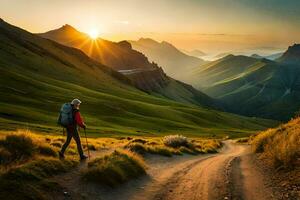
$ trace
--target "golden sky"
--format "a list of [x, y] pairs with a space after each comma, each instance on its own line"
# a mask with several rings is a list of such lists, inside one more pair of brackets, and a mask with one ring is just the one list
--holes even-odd
[[300, 1], [294, 0], [150, 0], [117, 0], [28, 0], [0, 0], [0, 17], [8, 22], [32, 32], [43, 32], [60, 27], [65, 24], [69, 24], [83, 32], [88, 32], [92, 29], [98, 29], [101, 37], [116, 41], [127, 39], [137, 39], [141, 37], [150, 37], [159, 41], [167, 41], [172, 43], [179, 48], [188, 50], [197, 49], [207, 52], [219, 52], [257, 48], [273, 48], [277, 49], [284, 48], [294, 43], [300, 43]]

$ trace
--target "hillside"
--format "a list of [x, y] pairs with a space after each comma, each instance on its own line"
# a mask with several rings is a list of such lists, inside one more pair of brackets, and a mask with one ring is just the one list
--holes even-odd
[[204, 63], [205, 61], [199, 58], [192, 56], [187, 55], [176, 48], [176, 47], [169, 43], [164, 41], [160, 43], [154, 40], [147, 38], [141, 38], [136, 41], [129, 41], [133, 48], [145, 54], [149, 59], [149, 60], [153, 61], [163, 68], [166, 73], [173, 78], [180, 80], [182, 80], [182, 76], [187, 71]]
[[[172, 79], [165, 73], [163, 69], [154, 62], [150, 63], [145, 55], [133, 49], [130, 43], [126, 41], [122, 41], [117, 43], [106, 40], [100, 38], [92, 39], [84, 33], [80, 32], [70, 25], [65, 25], [60, 28], [40, 34], [38, 35], [45, 38], [50, 39], [62, 44], [80, 49], [95, 60], [118, 71], [131, 80], [136, 87], [148, 93], [155, 95], [160, 96], [184, 103], [188, 103], [203, 106], [217, 107], [215, 101], [201, 92], [191, 87], [189, 89], [185, 89], [185, 85]], [[173, 92], [177, 90], [177, 93]]]
[[253, 58], [245, 56], [239, 56], [229, 55], [218, 60], [202, 65], [199, 67], [191, 71], [185, 78], [189, 83], [191, 83], [198, 88], [203, 88], [210, 87], [210, 86], [218, 84], [218, 82], [222, 81], [226, 79], [233, 79], [239, 76], [250, 66], [258, 61], [258, 59]]
[[152, 135], [178, 132], [188, 134], [210, 135], [215, 134], [236, 136], [242, 133], [246, 134], [274, 125], [274, 121], [248, 118], [204, 108], [179, 103], [165, 99], [151, 96], [131, 86], [127, 78], [121, 74], [91, 59], [79, 50], [61, 45], [57, 43], [40, 37], [0, 20], [0, 84], [0, 91], [1, 95], [0, 104], [0, 129], [7, 129], [28, 128], [47, 132], [62, 131], [56, 124], [57, 117], [61, 104], [77, 97], [83, 101], [81, 109], [88, 126], [88, 133], [97, 136], [111, 136], [120, 133], [127, 135], [136, 134], [143, 134]]
[[299, 49], [299, 45], [295, 45], [290, 47], [280, 58], [275, 61], [264, 59], [259, 59], [243, 56], [228, 56], [200, 67], [191, 73], [189, 83], [202, 90], [209, 95], [223, 102], [225, 110], [236, 113], [245, 115], [276, 119], [279, 120], [289, 120], [300, 107], [300, 64], [299, 60], [300, 56]]
[[[300, 152], [299, 148], [300, 142], [300, 118], [298, 117], [290, 121], [275, 128], [264, 131], [253, 137], [252, 144], [252, 149], [259, 159], [259, 164], [264, 166], [265, 170], [266, 170], [273, 175], [271, 180], [276, 189], [277, 195], [287, 197], [283, 199], [300, 199], [300, 189], [299, 185], [300, 179]], [[278, 188], [278, 186], [283, 186], [283, 188]]]

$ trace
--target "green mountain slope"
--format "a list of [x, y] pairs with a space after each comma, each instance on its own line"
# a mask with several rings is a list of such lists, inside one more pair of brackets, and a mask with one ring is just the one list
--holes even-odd
[[199, 58], [185, 54], [169, 43], [164, 41], [160, 43], [154, 40], [147, 38], [142, 38], [137, 41], [129, 41], [133, 48], [145, 54], [150, 60], [155, 62], [164, 69], [165, 72], [173, 78], [178, 80], [182, 80], [182, 76], [188, 71], [206, 62]]
[[225, 105], [225, 110], [236, 113], [251, 116], [255, 116], [280, 120], [289, 120], [300, 107], [300, 64], [299, 60], [300, 56], [300, 45], [294, 45], [287, 50], [277, 61], [273, 61], [265, 59], [259, 59], [243, 56], [229, 56], [201, 67], [198, 71], [193, 71], [191, 81], [198, 88], [200, 88], [209, 95], [218, 99]]
[[60, 28], [37, 35], [50, 39], [62, 44], [80, 49], [92, 58], [122, 73], [133, 82], [136, 87], [144, 91], [157, 96], [160, 96], [184, 103], [188, 103], [203, 106], [217, 107], [214, 100], [208, 96], [190, 86], [187, 89], [186, 85], [171, 78], [155, 63], [150, 63], [145, 55], [133, 49], [128, 41], [114, 42], [100, 38], [92, 39], [87, 35], [77, 30], [69, 25], [65, 25]]
[[242, 133], [247, 134], [252, 131], [265, 128], [274, 125], [274, 121], [248, 118], [204, 108], [186, 105], [165, 99], [151, 96], [136, 89], [127, 83], [128, 79], [124, 76], [92, 60], [79, 50], [61, 45], [52, 41], [45, 39], [8, 24], [2, 20], [0, 20], [0, 112], [0, 129], [30, 128], [46, 131], [60, 130], [56, 125], [57, 117], [61, 104], [75, 98], [80, 98], [83, 102], [81, 109], [89, 128], [88, 133], [97, 136], [114, 135], [120, 133], [128, 135], [133, 134], [150, 134], [182, 133], [198, 135], [224, 134], [235, 135]]
[[191, 83], [198, 88], [205, 88], [210, 87], [219, 83], [220, 82], [242, 76], [246, 69], [250, 66], [258, 61], [258, 59], [253, 58], [245, 56], [240, 56], [228, 55], [228, 56], [212, 62], [203, 65], [191, 71], [190, 72], [185, 79]]

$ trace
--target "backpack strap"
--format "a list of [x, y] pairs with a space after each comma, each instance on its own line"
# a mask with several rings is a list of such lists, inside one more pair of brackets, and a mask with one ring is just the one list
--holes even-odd
[[73, 124], [76, 125], [75, 116], [76, 113], [80, 111], [79, 110], [74, 108], [73, 107], [72, 114], [73, 120]]

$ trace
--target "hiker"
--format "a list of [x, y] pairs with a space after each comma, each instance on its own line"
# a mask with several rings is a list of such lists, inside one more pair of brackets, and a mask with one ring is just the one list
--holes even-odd
[[[71, 104], [67, 103], [62, 106], [61, 113], [59, 117], [59, 124], [65, 127], [67, 131], [67, 137], [66, 141], [62, 147], [61, 151], [59, 153], [60, 158], [64, 158], [64, 153], [66, 149], [70, 143], [73, 137], [76, 142], [78, 151], [81, 160], [85, 160], [88, 156], [84, 155], [83, 150], [81, 144], [80, 137], [77, 129], [77, 125], [86, 130], [86, 126], [82, 119], [79, 111], [79, 107], [81, 103], [82, 102], [78, 99], [73, 99], [75, 100], [72, 100]], [[68, 121], [68, 109], [70, 110], [69, 112], [71, 116], [69, 118], [69, 122], [65, 123], [63, 118], [67, 118]], [[67, 109], [66, 115], [63, 115], [62, 112], [66, 111]]]

